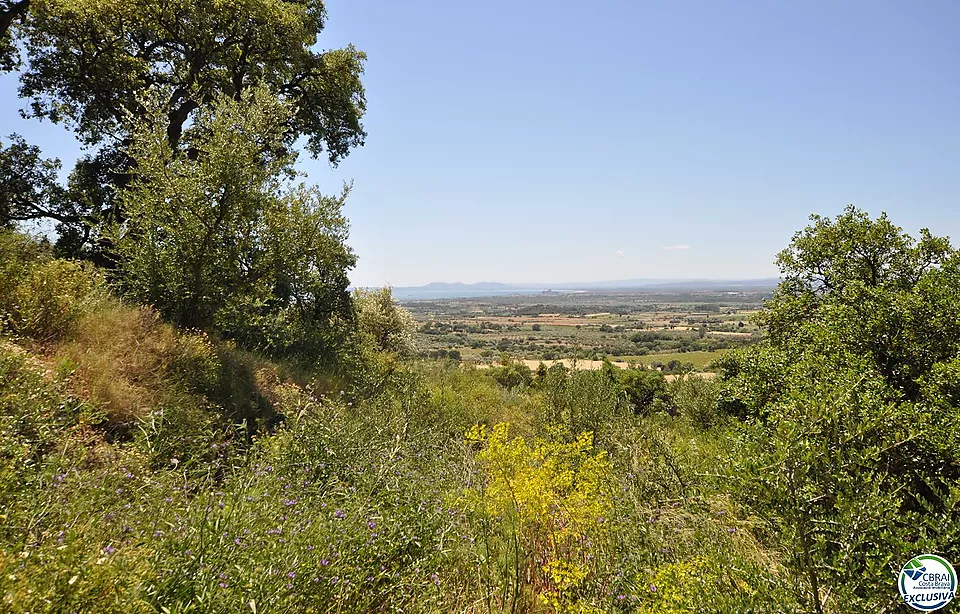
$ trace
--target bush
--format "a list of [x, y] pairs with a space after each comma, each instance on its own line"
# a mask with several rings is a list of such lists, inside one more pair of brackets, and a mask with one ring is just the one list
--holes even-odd
[[533, 374], [529, 367], [521, 363], [513, 362], [509, 362], [501, 367], [491, 367], [489, 370], [491, 376], [502, 386], [506, 388], [511, 389], [522, 386], [526, 387], [531, 385]]
[[720, 424], [722, 417], [717, 408], [717, 400], [721, 385], [719, 381], [706, 379], [698, 375], [692, 374], [679, 377], [667, 385], [669, 395], [677, 412], [688, 419], [699, 428], [708, 429]]
[[394, 299], [390, 288], [382, 288], [375, 290], [356, 289], [353, 296], [359, 333], [366, 348], [371, 351], [395, 353], [399, 355], [409, 355], [414, 352], [413, 335], [415, 323], [409, 312], [398, 305]]
[[647, 415], [659, 410], [673, 412], [674, 410], [667, 391], [667, 384], [663, 374], [659, 371], [642, 369], [628, 369], [620, 372], [619, 381], [631, 407], [636, 414]]
[[9, 321], [14, 331], [42, 340], [49, 340], [63, 335], [75, 321], [87, 303], [96, 296], [95, 291], [103, 285], [100, 276], [88, 266], [57, 259], [37, 265], [14, 292], [14, 305]]
[[15, 334], [27, 336], [43, 341], [55, 339], [67, 332], [85, 308], [99, 296], [98, 290], [103, 286], [103, 279], [92, 267], [67, 260], [53, 259], [41, 245], [24, 236], [5, 231], [0, 234], [0, 316], [0, 326]]

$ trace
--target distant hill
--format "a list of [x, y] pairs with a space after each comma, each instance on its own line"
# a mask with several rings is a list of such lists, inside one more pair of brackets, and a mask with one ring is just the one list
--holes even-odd
[[510, 290], [512, 285], [498, 282], [480, 282], [472, 284], [466, 284], [459, 282], [447, 283], [449, 282], [432, 282], [425, 285], [417, 287], [408, 287], [411, 289], [418, 289], [427, 292], [469, 291], [475, 291], [480, 290], [487, 291]]
[[464, 298], [494, 296], [538, 294], [547, 291], [565, 292], [584, 291], [647, 290], [717, 290], [728, 289], [732, 291], [743, 290], [761, 290], [774, 288], [780, 281], [776, 278], [718, 280], [702, 279], [663, 279], [639, 278], [635, 279], [589, 282], [543, 283], [530, 283], [516, 284], [497, 282], [481, 282], [470, 284], [458, 282], [433, 282], [420, 286], [394, 287], [392, 292], [396, 298], [402, 300], [423, 300], [445, 298]]

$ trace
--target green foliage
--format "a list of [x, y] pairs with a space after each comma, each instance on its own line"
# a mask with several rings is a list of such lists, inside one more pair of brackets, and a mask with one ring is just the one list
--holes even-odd
[[[660, 372], [603, 368], [590, 371], [543, 365], [534, 373], [516, 362], [485, 371], [450, 361], [414, 361], [409, 357], [410, 319], [386, 291], [358, 293], [350, 314], [360, 331], [346, 380], [314, 370], [298, 372], [214, 335], [173, 329], [148, 308], [133, 308], [109, 299], [85, 304], [84, 291], [68, 292], [76, 264], [52, 258], [48, 248], [14, 233], [0, 234], [0, 298], [8, 323], [20, 303], [53, 317], [34, 319], [43, 354], [6, 342], [0, 346], [0, 593], [5, 611], [151, 612], [320, 611], [369, 612], [811, 612], [886, 611], [897, 607], [895, 576], [903, 562], [922, 550], [960, 557], [960, 411], [960, 258], [947, 253], [933, 265], [891, 254], [888, 263], [920, 262], [915, 278], [881, 268], [874, 286], [871, 268], [847, 265], [826, 272], [832, 287], [786, 283], [759, 319], [780, 327], [761, 344], [721, 356], [717, 381], [686, 374], [667, 383]], [[790, 262], [806, 262], [819, 234], [808, 232]], [[855, 249], [871, 255], [882, 248], [857, 242]], [[80, 305], [78, 317], [65, 316], [61, 306]], [[20, 295], [46, 297], [33, 303], [8, 299]], [[829, 223], [823, 236], [838, 242]]]
[[414, 350], [413, 339], [415, 324], [411, 315], [394, 301], [390, 287], [375, 290], [359, 289], [354, 291], [353, 297], [359, 334], [364, 344], [370, 351], [394, 353], [403, 356], [412, 354]]
[[74, 262], [56, 259], [36, 266], [13, 294], [13, 303], [8, 322], [14, 332], [42, 339], [61, 336], [77, 318], [86, 301], [96, 297], [96, 291], [101, 285], [101, 278], [93, 271]]
[[366, 107], [359, 77], [365, 55], [352, 47], [321, 52], [313, 51], [326, 16], [323, 3], [279, 0], [258, 0], [254, 2], [105, 2], [82, 0], [32, 0], [26, 22], [17, 32], [25, 46], [26, 67], [21, 77], [21, 95], [31, 100], [31, 113], [73, 126], [88, 143], [98, 143], [126, 128], [126, 115], [143, 118], [146, 112], [137, 95], [149, 87], [162, 86], [166, 98], [164, 130], [175, 144], [193, 110], [210, 104], [222, 95], [239, 99], [249, 90], [264, 85], [283, 96], [295, 106], [287, 128], [289, 142], [304, 135], [314, 155], [326, 148], [332, 162], [342, 157], [365, 136], [359, 121]]
[[19, 221], [34, 219], [45, 216], [53, 207], [54, 203], [61, 195], [56, 176], [60, 168], [60, 161], [56, 159], [42, 159], [39, 147], [28, 145], [22, 137], [15, 134], [9, 137], [11, 143], [6, 147], [0, 142], [0, 227], [11, 226]]
[[925, 230], [917, 243], [883, 217], [875, 221], [852, 208], [834, 221], [817, 217], [779, 257], [785, 280], [758, 320], [770, 329], [768, 341], [718, 360], [725, 382], [718, 407], [746, 419], [740, 444], [731, 461], [731, 478], [749, 508], [768, 520], [765, 528], [784, 549], [785, 563], [800, 581], [796, 599], [806, 608], [818, 612], [838, 609], [831, 601], [859, 610], [874, 611], [892, 607], [896, 596], [887, 590], [903, 562], [925, 548], [956, 559], [958, 539], [953, 530], [960, 511], [956, 481], [960, 476], [960, 445], [952, 433], [959, 414], [950, 396], [952, 366], [960, 349], [960, 283], [960, 261], [945, 239], [935, 238]]
[[519, 362], [508, 361], [500, 366], [494, 366], [489, 369], [490, 374], [498, 384], [506, 388], [511, 389], [523, 386], [530, 386], [533, 380], [533, 374], [529, 367]]
[[546, 378], [539, 385], [544, 394], [546, 405], [540, 419], [542, 425], [562, 425], [569, 433], [590, 432], [595, 434], [599, 442], [605, 443], [610, 432], [618, 428], [623, 417], [634, 412], [618, 379], [617, 368], [609, 366], [603, 369], [586, 371], [566, 368], [560, 362], [547, 370]]
[[[275, 385], [268, 395], [284, 422], [256, 435], [247, 450], [217, 420], [221, 372], [240, 359], [200, 334], [155, 341], [164, 325], [140, 333], [139, 351], [164, 355], [165, 367], [148, 361], [136, 369], [164, 370], [173, 379], [127, 443], [106, 443], [96, 429], [97, 407], [69, 399], [64, 384], [48, 380], [24, 359], [15, 359], [17, 373], [0, 397], [36, 416], [30, 428], [0, 430], [3, 449], [21, 449], [39, 430], [43, 444], [29, 448], [33, 463], [11, 462], [22, 474], [3, 491], [16, 503], [7, 514], [0, 565], [4, 606], [13, 613], [41, 610], [231, 612], [256, 607], [258, 611], [352, 611], [447, 612], [515, 604], [529, 612], [596, 612], [661, 607], [648, 588], [664, 564], [680, 564], [696, 551], [717, 562], [736, 553], [750, 574], [705, 570], [701, 589], [669, 600], [680, 611], [712, 603], [746, 604], [774, 572], [755, 573], [747, 533], [727, 534], [732, 518], [704, 520], [701, 507], [674, 508], [677, 470], [689, 495], [705, 487], [695, 475], [716, 453], [670, 421], [644, 428], [640, 422], [608, 427], [607, 444], [595, 445], [588, 433], [534, 426], [532, 417], [546, 415], [545, 395], [562, 395], [560, 388], [504, 390], [484, 372], [431, 362], [413, 372], [400, 368], [377, 394], [355, 402], [339, 391], [325, 396], [289, 383]], [[571, 416], [588, 416], [605, 397], [610, 375], [596, 372], [582, 380], [559, 367], [546, 376], [562, 379], [574, 395], [566, 404]], [[473, 430], [489, 435], [471, 444], [462, 437], [472, 424], [497, 424], [520, 419], [514, 438], [501, 427]], [[75, 354], [76, 362], [62, 370], [70, 381], [82, 374], [84, 354]], [[230, 384], [240, 398], [254, 393], [242, 385]], [[743, 588], [731, 593], [728, 583], [737, 578]], [[251, 364], [259, 381], [264, 367]]]
[[283, 132], [293, 110], [260, 88], [237, 101], [221, 96], [213, 107], [200, 110], [185, 138], [199, 155], [191, 156], [171, 148], [160, 122], [139, 122], [130, 154], [137, 163], [137, 177], [121, 197], [128, 220], [109, 230], [122, 271], [121, 285], [133, 298], [156, 307], [165, 317], [183, 325], [216, 332], [272, 354], [316, 357], [351, 318], [346, 269], [354, 264], [354, 254], [343, 244], [348, 229], [340, 211], [345, 195], [325, 198], [313, 188], [290, 184], [282, 178], [293, 174], [294, 157], [282, 148]]
[[618, 378], [630, 405], [637, 414], [648, 414], [659, 410], [673, 411], [667, 392], [667, 384], [662, 372], [653, 370], [639, 369], [629, 369], [621, 371]]
[[0, 331], [5, 329], [17, 335], [23, 335], [42, 340], [48, 340], [62, 336], [71, 326], [87, 306], [99, 298], [102, 279], [93, 268], [75, 262], [51, 258], [43, 247], [29, 238], [9, 231], [0, 231]]
[[706, 430], [717, 426], [722, 423], [723, 418], [718, 408], [718, 397], [721, 386], [720, 382], [704, 378], [696, 374], [692, 374], [677, 378], [667, 386], [669, 397], [678, 413], [688, 419], [699, 428]]
[[[18, 142], [7, 153], [17, 154], [14, 165], [36, 179], [12, 201], [0, 197], [0, 224], [13, 219], [54, 219], [60, 236], [58, 245], [68, 256], [92, 258], [102, 265], [111, 265], [102, 236], [102, 228], [127, 218], [116, 198], [128, 185], [134, 163], [124, 152], [141, 122], [154, 119], [172, 149], [188, 154], [194, 146], [185, 138], [201, 109], [209, 111], [224, 97], [239, 101], [262, 88], [291, 106], [283, 126], [280, 146], [290, 151], [301, 138], [314, 158], [324, 153], [334, 165], [366, 138], [361, 122], [366, 106], [361, 77], [365, 55], [353, 47], [317, 51], [318, 35], [324, 27], [326, 12], [323, 3], [300, 0], [262, 0], [240, 2], [178, 1], [173, 3], [144, 0], [128, 2], [81, 0], [0, 1], [0, 72], [22, 65], [19, 95], [29, 101], [25, 113], [73, 128], [87, 145], [101, 148], [78, 161], [66, 188], [54, 185], [53, 162], [40, 160], [35, 149]], [[155, 104], [145, 104], [141, 96], [149, 90], [156, 94]], [[9, 160], [0, 159], [0, 170], [10, 167]], [[0, 192], [7, 187], [0, 171]]]

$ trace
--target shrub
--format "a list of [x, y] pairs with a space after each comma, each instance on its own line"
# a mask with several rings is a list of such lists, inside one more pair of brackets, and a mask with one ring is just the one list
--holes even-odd
[[521, 363], [509, 361], [501, 367], [491, 367], [489, 370], [490, 375], [502, 386], [506, 388], [511, 389], [523, 386], [524, 388], [531, 385], [533, 378], [533, 374], [529, 367]]
[[659, 371], [642, 369], [629, 369], [621, 371], [618, 378], [630, 405], [635, 413], [645, 415], [658, 410], [673, 411], [673, 407], [670, 401], [670, 397], [667, 392], [667, 384], [663, 374]]
[[0, 326], [16, 334], [47, 341], [60, 337], [70, 328], [85, 308], [99, 296], [98, 290], [103, 286], [102, 277], [90, 266], [50, 257], [40, 244], [22, 235], [5, 231], [0, 234]]
[[679, 377], [668, 384], [667, 389], [673, 404], [679, 414], [689, 419], [700, 429], [709, 429], [721, 423], [722, 417], [717, 408], [717, 398], [722, 385], [717, 380], [710, 380], [695, 374], [691, 374]]
[[624, 397], [620, 386], [611, 370], [601, 369], [592, 371], [568, 369], [558, 363], [548, 369], [545, 383], [542, 388], [547, 400], [547, 405], [541, 418], [541, 425], [563, 425], [570, 433], [593, 432], [599, 442], [605, 442], [607, 434], [613, 426], [617, 418], [623, 416], [626, 412]]
[[375, 290], [356, 289], [353, 296], [359, 333], [366, 348], [372, 351], [395, 353], [401, 355], [409, 355], [414, 351], [413, 336], [416, 324], [409, 312], [398, 305], [393, 298], [390, 288], [386, 287]]
[[528, 588], [541, 604], [556, 612], [584, 611], [598, 595], [589, 590], [590, 567], [587, 562], [592, 541], [600, 539], [606, 530], [604, 523], [612, 504], [608, 487], [610, 466], [605, 453], [593, 449], [591, 433], [581, 433], [568, 442], [554, 438], [528, 441], [521, 437], [510, 438], [508, 425], [502, 422], [489, 430], [481, 425], [470, 430], [465, 438], [481, 448], [475, 454], [478, 473], [474, 486], [464, 493], [463, 504], [475, 515], [476, 529], [481, 539], [478, 553], [486, 601], [501, 599], [498, 608], [535, 608], [535, 603], [525, 603], [523, 588]]

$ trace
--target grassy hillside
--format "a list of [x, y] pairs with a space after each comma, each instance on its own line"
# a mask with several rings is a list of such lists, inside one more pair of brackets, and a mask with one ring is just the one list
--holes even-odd
[[[639, 421], [617, 384], [601, 373], [568, 373], [559, 368], [531, 386], [505, 387], [489, 374], [442, 362], [398, 362], [386, 354], [370, 360], [367, 388], [263, 358], [233, 344], [166, 324], [149, 308], [127, 304], [112, 296], [95, 270], [51, 258], [21, 242], [16, 269], [5, 260], [4, 340], [0, 346], [0, 431], [3, 520], [0, 534], [4, 608], [13, 611], [158, 612], [421, 611], [554, 611], [609, 610], [656, 611], [675, 603], [741, 604], [777, 594], [759, 586], [779, 585], [777, 559], [744, 528], [749, 525], [709, 476], [723, 428], [703, 430], [710, 418], [694, 420], [697, 393], [708, 384], [692, 380], [661, 391], [664, 404], [675, 399], [689, 406]], [[744, 563], [740, 570], [723, 569], [720, 562], [734, 555]], [[728, 582], [744, 588], [730, 594]]]
[[352, 297], [351, 336], [322, 364], [267, 357], [222, 335], [179, 328], [163, 321], [153, 309], [117, 298], [99, 269], [53, 257], [45, 247], [19, 235], [0, 232], [0, 598], [5, 612], [577, 612], [809, 612], [890, 611], [898, 602], [895, 580], [899, 567], [919, 550], [955, 558], [960, 509], [956, 402], [960, 388], [960, 258], [882, 288], [851, 284], [863, 297], [850, 302], [846, 294], [780, 293], [758, 317], [770, 330], [761, 343], [716, 358], [717, 379], [688, 375], [669, 381], [653, 369], [528, 367], [517, 361], [482, 369], [456, 362], [412, 358], [413, 321], [385, 291], [361, 292]]

